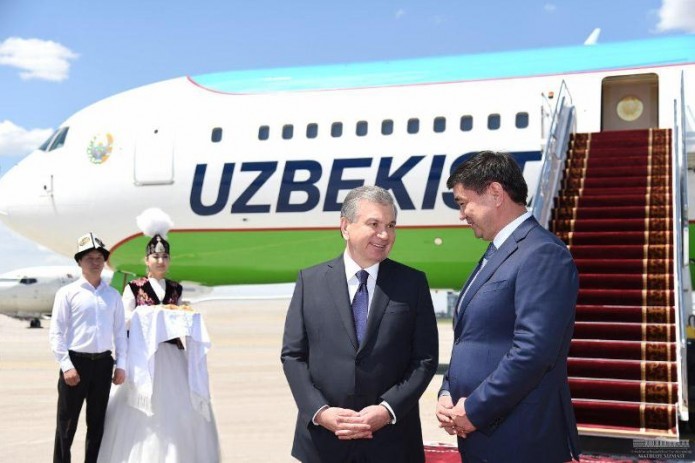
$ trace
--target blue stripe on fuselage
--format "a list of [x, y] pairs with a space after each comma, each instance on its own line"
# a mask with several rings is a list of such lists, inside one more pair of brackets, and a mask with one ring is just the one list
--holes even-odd
[[627, 42], [608, 43], [585, 46], [560, 47], [541, 49], [379, 62], [340, 64], [316, 66], [235, 71], [195, 76], [191, 77], [192, 81], [201, 86], [219, 92], [244, 94], [337, 89], [346, 89], [507, 78], [540, 75], [549, 75], [593, 71], [695, 63], [695, 34]]

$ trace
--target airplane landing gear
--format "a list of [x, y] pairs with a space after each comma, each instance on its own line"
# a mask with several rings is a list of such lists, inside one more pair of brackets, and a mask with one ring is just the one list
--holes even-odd
[[41, 322], [39, 318], [33, 318], [30, 320], [29, 327], [30, 328], [42, 328]]

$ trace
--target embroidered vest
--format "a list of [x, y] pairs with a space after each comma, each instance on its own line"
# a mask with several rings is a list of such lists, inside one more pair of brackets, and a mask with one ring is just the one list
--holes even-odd
[[[162, 301], [160, 301], [147, 277], [143, 277], [131, 281], [128, 284], [135, 297], [136, 310], [138, 306], [166, 304], [178, 304], [182, 291], [182, 286], [178, 283], [165, 278], [165, 293]], [[183, 342], [178, 338], [163, 341], [169, 343], [176, 345], [179, 349], [184, 350]]]
[[143, 277], [130, 281], [128, 284], [134, 295], [136, 308], [143, 305], [178, 304], [182, 291], [182, 286], [176, 282], [166, 279], [165, 282], [165, 294], [163, 300], [160, 301], [147, 277]]

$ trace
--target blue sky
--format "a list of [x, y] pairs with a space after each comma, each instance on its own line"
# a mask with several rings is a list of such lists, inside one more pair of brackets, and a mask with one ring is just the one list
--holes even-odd
[[[120, 0], [115, 2], [35, 0], [0, 0], [0, 176], [38, 145], [72, 113], [100, 99], [142, 85], [175, 77], [233, 70], [426, 57], [582, 44], [595, 27], [601, 28], [599, 43], [695, 33], [695, 0], [436, 0], [354, 0], [350, 2], [331, 2], [312, 0], [200, 0], [196, 1]], [[0, 272], [21, 266], [69, 263], [69, 259], [58, 257], [15, 235], [0, 225]]]

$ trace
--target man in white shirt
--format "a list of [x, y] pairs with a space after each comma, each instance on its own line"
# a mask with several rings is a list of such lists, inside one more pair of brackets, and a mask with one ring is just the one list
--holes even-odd
[[[124, 312], [120, 294], [101, 279], [101, 273], [109, 254], [102, 241], [89, 232], [80, 238], [75, 259], [82, 270], [82, 277], [76, 281], [63, 287], [56, 293], [49, 334], [51, 348], [60, 366], [58, 387], [57, 424], [53, 463], [69, 463], [71, 459], [70, 448], [75, 434], [82, 405], [87, 401], [87, 427], [85, 463], [96, 462], [103, 433], [104, 421], [111, 383], [118, 384], [124, 383], [127, 345]], [[112, 351], [115, 347], [115, 373]]]

